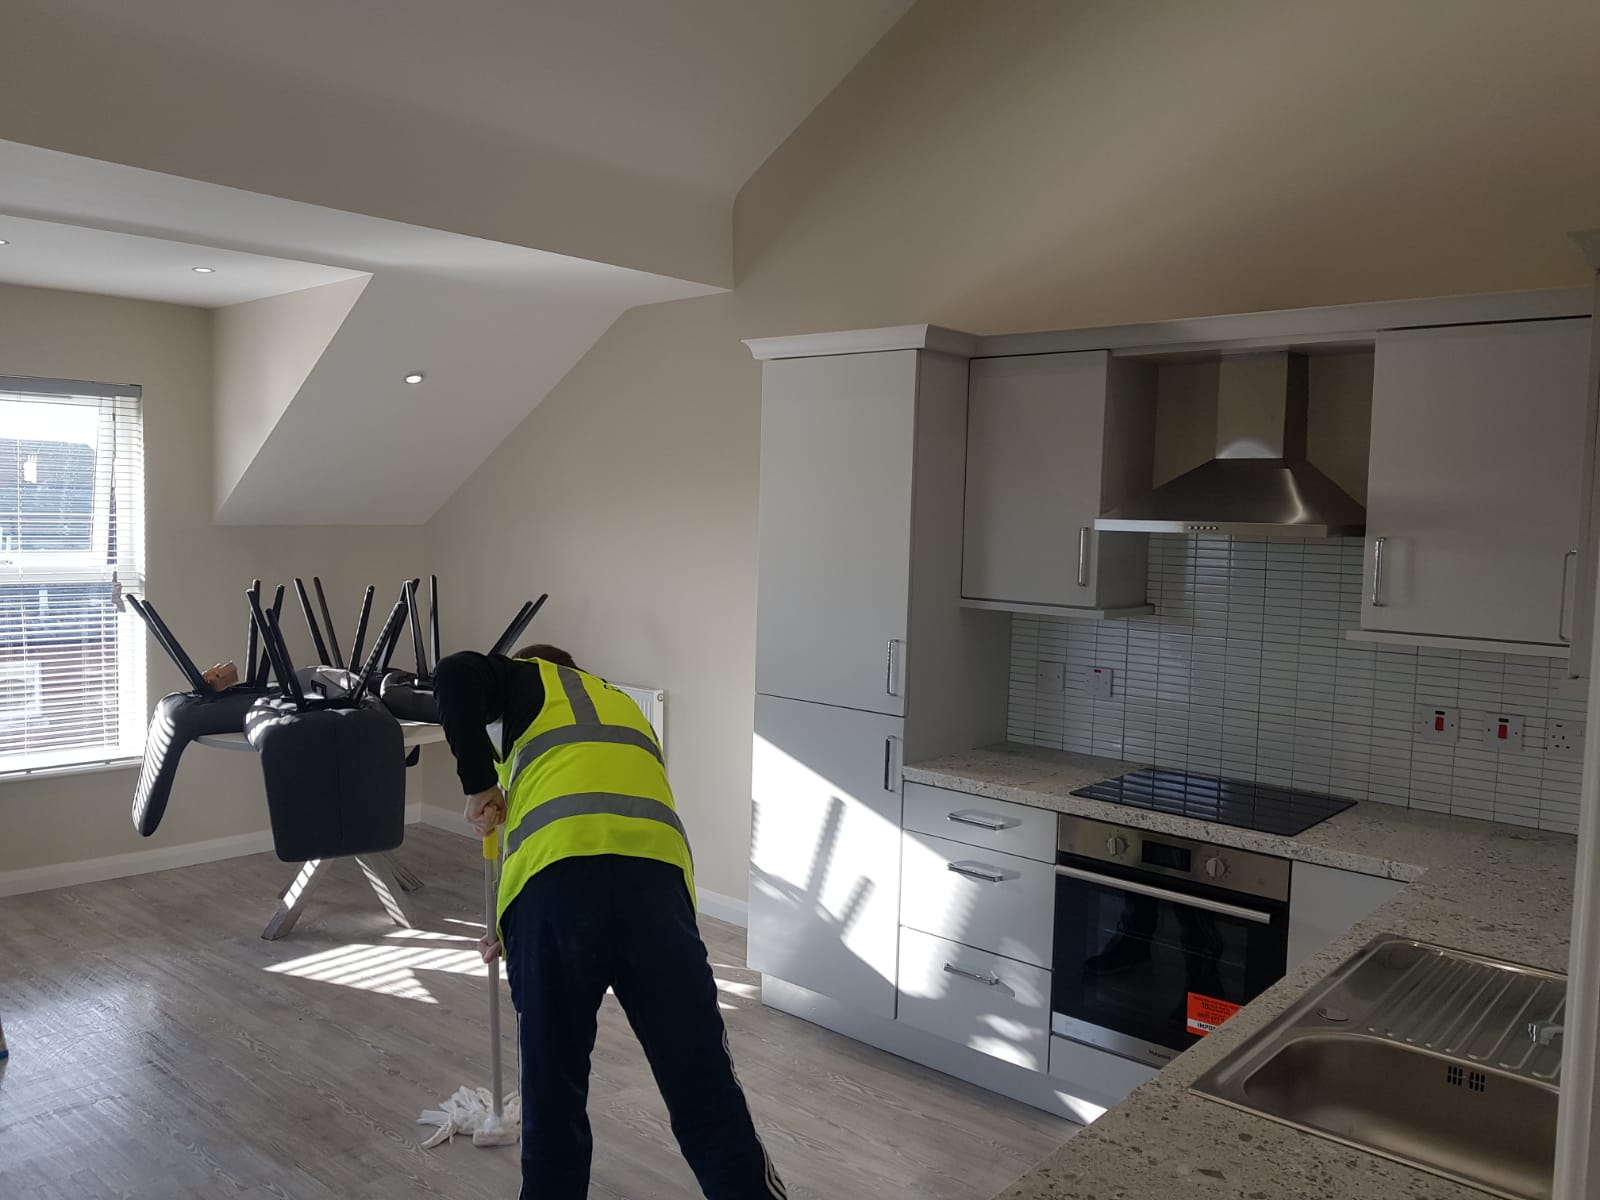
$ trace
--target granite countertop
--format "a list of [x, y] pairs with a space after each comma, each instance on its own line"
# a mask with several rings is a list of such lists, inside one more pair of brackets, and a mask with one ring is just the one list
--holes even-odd
[[1005, 1191], [998, 1200], [1342, 1200], [1480, 1200], [1484, 1193], [1195, 1096], [1188, 1089], [1197, 1078], [1373, 938], [1385, 932], [1565, 973], [1576, 853], [1575, 838], [1364, 802], [1295, 837], [1282, 837], [1072, 797], [1071, 791], [1143, 765], [1006, 744], [906, 766], [907, 780], [1395, 879], [1408, 885], [1389, 902], [1294, 971]]

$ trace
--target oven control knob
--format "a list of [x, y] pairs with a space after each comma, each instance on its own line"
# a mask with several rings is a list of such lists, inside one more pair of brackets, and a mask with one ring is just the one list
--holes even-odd
[[1107, 838], [1105, 845], [1106, 851], [1113, 857], [1119, 857], [1127, 851], [1128, 845], [1127, 839], [1120, 835], [1113, 835]]
[[1211, 857], [1205, 861], [1203, 868], [1206, 875], [1212, 879], [1221, 879], [1227, 875], [1229, 869], [1226, 860], [1220, 857]]

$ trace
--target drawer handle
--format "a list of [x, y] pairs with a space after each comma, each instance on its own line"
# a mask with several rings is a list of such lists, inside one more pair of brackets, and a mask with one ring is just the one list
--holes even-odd
[[969, 816], [951, 811], [946, 818], [951, 822], [981, 829], [991, 832], [1001, 832], [1007, 827], [1004, 821]]
[[965, 970], [956, 966], [946, 961], [943, 965], [943, 972], [983, 984], [988, 987], [994, 987], [999, 986], [1001, 982], [999, 978], [992, 974], [981, 974]]
[[949, 862], [947, 866], [947, 870], [956, 874], [986, 882], [993, 883], [1005, 882], [1006, 877], [1003, 872], [992, 870], [986, 870], [980, 867], [967, 867], [955, 862]]

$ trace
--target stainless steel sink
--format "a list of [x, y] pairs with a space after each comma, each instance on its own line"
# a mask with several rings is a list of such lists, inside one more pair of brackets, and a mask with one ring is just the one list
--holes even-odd
[[1546, 1200], [1551, 1194], [1560, 1067], [1559, 1027], [1564, 1014], [1566, 979], [1562, 976], [1412, 941], [1383, 937], [1371, 944], [1197, 1081], [1192, 1090], [1211, 1099], [1515, 1200]]

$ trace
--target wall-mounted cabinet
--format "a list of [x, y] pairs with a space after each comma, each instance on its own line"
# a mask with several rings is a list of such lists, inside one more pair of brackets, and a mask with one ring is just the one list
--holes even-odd
[[1574, 573], [1582, 482], [1590, 320], [1585, 318], [1397, 331], [1378, 335], [1375, 362], [1362, 631], [1380, 636], [1446, 638], [1556, 656], [1566, 654], [1574, 616]]
[[977, 360], [970, 365], [962, 598], [970, 605], [1096, 618], [1145, 611], [1146, 539], [1142, 534], [1097, 533], [1092, 526], [1102, 512], [1150, 485], [1155, 401], [1154, 367], [1097, 351]]

